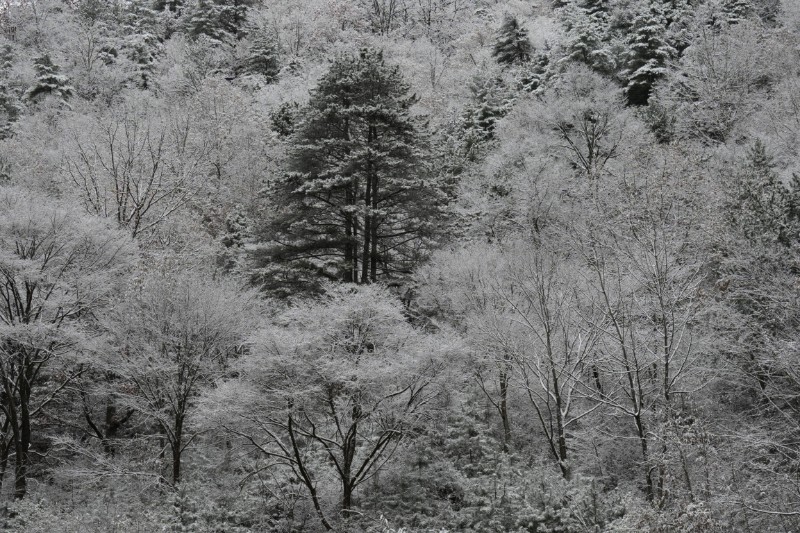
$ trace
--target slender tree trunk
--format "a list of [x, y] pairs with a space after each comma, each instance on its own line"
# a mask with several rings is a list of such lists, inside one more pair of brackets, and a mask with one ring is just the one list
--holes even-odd
[[334, 529], [327, 520], [322, 510], [319, 500], [315, 485], [304, 465], [304, 459], [301, 454], [297, 442], [294, 429], [292, 416], [288, 416], [288, 430], [292, 447], [292, 452], [294, 463], [296, 466], [296, 470], [310, 494], [314, 508], [324, 528], [329, 531]]
[[[353, 261], [353, 238], [352, 215], [348, 214], [345, 221], [345, 232], [347, 243], [346, 241], [344, 252], [344, 266], [343, 281], [347, 283], [352, 283], [354, 280]], [[349, 203], [349, 198], [350, 194], [348, 192], [348, 205]]]
[[22, 437], [18, 434], [14, 440], [16, 457], [15, 462], [15, 484], [14, 499], [23, 499], [27, 492], [27, 453], [22, 442]]
[[2, 428], [2, 440], [0, 448], [0, 495], [2, 492], [2, 487], [7, 469], [8, 465], [8, 459], [12, 443], [12, 440], [8, 434], [10, 427], [10, 422], [7, 417]]
[[353, 221], [353, 233], [351, 245], [352, 261], [352, 273], [353, 283], [359, 283], [359, 252], [358, 248], [359, 236], [359, 231], [358, 216], [354, 214]]
[[[346, 242], [344, 248], [344, 266], [343, 281], [349, 283], [353, 282], [353, 277], [354, 273], [352, 269], [353, 241], [353, 214], [349, 212], [345, 214], [345, 230]], [[346, 206], [349, 207], [353, 204], [353, 197], [352, 190], [348, 189], [346, 192]]]
[[[345, 247], [345, 265], [344, 282], [358, 282], [358, 274], [357, 223], [357, 215], [351, 212], [346, 214], [345, 229], [347, 240]], [[357, 201], [358, 184], [355, 177], [354, 182], [349, 186], [346, 192], [346, 204], [348, 208], [356, 205]], [[344, 134], [345, 140], [349, 141], [350, 137], [349, 126], [349, 118], [345, 118], [344, 127]]]
[[362, 263], [361, 282], [366, 284], [369, 280], [370, 254], [371, 249], [370, 242], [372, 231], [371, 225], [372, 221], [372, 217], [370, 211], [371, 205], [372, 180], [368, 175], [365, 199], [365, 210], [363, 236]]
[[371, 281], [374, 282], [377, 280], [377, 269], [378, 255], [377, 251], [378, 239], [378, 221], [377, 217], [378, 197], [377, 191], [378, 189], [378, 178], [376, 175], [373, 180], [372, 203], [372, 215], [371, 233], [370, 270]]
[[183, 415], [176, 415], [175, 422], [175, 429], [173, 442], [171, 443], [172, 453], [172, 483], [174, 487], [180, 482], [181, 472], [182, 439], [183, 419]]
[[[377, 251], [378, 239], [378, 223], [377, 212], [379, 201], [379, 179], [377, 173], [372, 172], [371, 214], [372, 213], [370, 232], [371, 230], [370, 271], [371, 281], [375, 282], [377, 278], [377, 265], [378, 255]], [[375, 126], [370, 126], [370, 137], [374, 142], [377, 137], [377, 130]]]
[[505, 361], [499, 375], [500, 400], [499, 404], [499, 408], [503, 429], [503, 451], [508, 453], [510, 445], [511, 439], [510, 419], [508, 409], [508, 383], [509, 381], [507, 356], [504, 356]]
[[652, 469], [650, 464], [647, 437], [645, 427], [640, 413], [637, 412], [634, 416], [638, 436], [642, 453], [645, 473], [646, 491], [646, 496], [648, 501], [654, 501], [654, 486], [652, 476]]
[[571, 470], [568, 463], [568, 451], [564, 424], [563, 405], [558, 376], [551, 362], [551, 373], [553, 380], [553, 389], [556, 400], [556, 426], [559, 461], [559, 467], [565, 480], [569, 481], [571, 478]]
[[159, 471], [158, 482], [160, 486], [166, 485], [166, 480], [164, 476], [165, 465], [164, 464], [165, 460], [166, 438], [167, 437], [163, 436], [159, 439], [159, 445], [160, 449], [158, 457], [159, 461]]
[[16, 404], [13, 397], [9, 393], [7, 384], [6, 387], [7, 391], [6, 396], [6, 406], [11, 428], [11, 442], [8, 443], [9, 448], [13, 445], [15, 452], [15, 490], [14, 495], [15, 499], [19, 499], [23, 498], [26, 492], [26, 473], [24, 468], [20, 463], [20, 458], [23, 454], [21, 442], [21, 434]]
[[361, 414], [361, 409], [357, 402], [352, 407], [352, 424], [345, 436], [342, 448], [343, 453], [342, 468], [342, 512], [345, 517], [351, 512], [353, 505], [352, 499], [354, 488], [352, 474], [352, 467], [355, 456], [357, 442], [358, 428], [358, 424]]
[[102, 445], [105, 453], [110, 456], [114, 455], [115, 451], [113, 447], [110, 443], [110, 439], [116, 436], [117, 426], [115, 423], [116, 409], [113, 399], [108, 401], [106, 405], [105, 420], [106, 432], [102, 439]]
[[15, 448], [16, 455], [15, 462], [15, 499], [21, 499], [27, 494], [27, 479], [29, 463], [29, 451], [31, 439], [31, 424], [29, 407], [30, 397], [30, 391], [29, 382], [26, 369], [22, 368], [21, 373], [19, 387], [19, 396], [20, 402], [18, 416], [18, 435]]
[[175, 487], [179, 483], [181, 474], [181, 456], [180, 443], [176, 443], [172, 449], [172, 483]]
[[[361, 282], [366, 283], [370, 280], [371, 252], [372, 248], [371, 243], [371, 239], [373, 235], [373, 214], [372, 210], [374, 189], [374, 181], [372, 159], [371, 153], [367, 154], [366, 187], [364, 205], [365, 211], [363, 237], [362, 264]], [[368, 137], [368, 145], [372, 144], [372, 127], [370, 127]]]

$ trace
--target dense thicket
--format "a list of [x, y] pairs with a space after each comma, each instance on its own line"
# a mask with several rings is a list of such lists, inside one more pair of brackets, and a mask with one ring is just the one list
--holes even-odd
[[382, 532], [774, 532], [800, 529], [798, 336], [800, 332], [800, 6], [791, 0], [544, 0], [540, 2], [418, 0], [129, 0], [24, 0], [0, 5], [0, 501], [0, 529], [11, 531]]

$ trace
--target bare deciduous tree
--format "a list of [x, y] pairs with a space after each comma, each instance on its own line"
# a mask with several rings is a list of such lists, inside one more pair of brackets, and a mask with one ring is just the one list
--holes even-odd
[[192, 424], [191, 415], [201, 387], [210, 383], [225, 372], [230, 358], [241, 352], [246, 333], [253, 324], [254, 294], [238, 291], [232, 283], [215, 281], [201, 276], [156, 274], [141, 286], [133, 286], [108, 316], [107, 326], [114, 338], [114, 355], [108, 363], [109, 369], [133, 385], [127, 394], [117, 394], [121, 403], [154, 421], [162, 433], [171, 454], [171, 480], [174, 486], [181, 480], [182, 455], [198, 435]]
[[355, 490], [382, 469], [405, 438], [417, 431], [438, 394], [437, 377], [442, 365], [440, 353], [442, 348], [408, 326], [399, 307], [384, 290], [362, 286], [356, 291], [336, 288], [325, 300], [314, 305], [300, 305], [280, 316], [277, 323], [254, 338], [253, 352], [239, 367], [241, 378], [221, 386], [217, 398], [222, 406], [220, 413], [223, 425], [259, 454], [264, 463], [250, 475], [269, 469], [283, 469], [303, 485], [323, 526], [330, 531], [336, 524], [325, 504], [325, 491], [320, 485], [323, 478], [332, 476], [340, 487], [337, 495], [339, 511], [345, 520], [355, 512]]
[[190, 139], [195, 133], [189, 119], [176, 109], [157, 109], [148, 100], [125, 104], [91, 120], [89, 124], [78, 124], [73, 132], [72, 144], [64, 154], [66, 170], [87, 212], [116, 220], [120, 227], [127, 229], [134, 237], [153, 230], [186, 204], [198, 190], [206, 146], [191, 143]]
[[[15, 463], [15, 497], [20, 498], [26, 494], [31, 444], [35, 434], [34, 422], [58, 394], [83, 371], [81, 364], [65, 365], [57, 371], [51, 367], [61, 360], [90, 349], [92, 340], [91, 327], [99, 310], [115, 287], [115, 279], [132, 261], [133, 250], [128, 239], [122, 233], [107, 227], [98, 219], [78, 216], [68, 212], [40, 197], [12, 189], [1, 189], [0, 195], [0, 411], [3, 417], [3, 444], [0, 448], [0, 476], [4, 473], [11, 446]], [[56, 384], [43, 392], [41, 384], [51, 379]]]

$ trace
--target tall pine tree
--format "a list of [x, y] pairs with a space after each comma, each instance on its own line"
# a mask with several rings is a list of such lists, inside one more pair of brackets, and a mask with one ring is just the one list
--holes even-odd
[[184, 24], [185, 30], [191, 37], [198, 37], [204, 35], [214, 41], [224, 41], [228, 39], [235, 39], [242, 38], [246, 32], [244, 27], [249, 7], [253, 3], [252, 0], [199, 0], [185, 12]]
[[37, 76], [35, 84], [28, 89], [25, 94], [26, 99], [32, 101], [36, 101], [48, 96], [52, 96], [65, 101], [74, 94], [74, 88], [69, 85], [69, 81], [66, 76], [59, 74], [60, 68], [55, 65], [48, 54], [44, 54], [34, 59], [34, 66]]
[[728, 24], [736, 24], [745, 20], [752, 16], [755, 10], [751, 1], [749, 0], [724, 0], [722, 7], [723, 14]]
[[10, 45], [6, 45], [0, 49], [0, 140], [11, 136], [11, 129], [13, 124], [17, 119], [21, 111], [17, 95], [13, 89], [6, 81], [9, 77], [12, 66], [13, 58], [13, 51]]
[[533, 52], [533, 47], [528, 37], [527, 30], [520, 25], [516, 17], [506, 14], [504, 22], [500, 29], [492, 54], [500, 64], [507, 64], [524, 63], [531, 59]]
[[728, 211], [729, 221], [740, 229], [745, 237], [753, 241], [777, 242], [788, 246], [796, 242], [800, 236], [800, 184], [795, 174], [791, 189], [784, 185], [775, 169], [777, 165], [767, 151], [766, 146], [760, 140], [756, 140], [748, 153], [741, 171], [734, 177], [734, 181], [729, 191]]
[[265, 27], [255, 27], [249, 30], [247, 37], [242, 43], [246, 53], [237, 63], [235, 70], [238, 75], [261, 75], [269, 82], [274, 81], [280, 72], [279, 49], [277, 40]]
[[443, 193], [429, 177], [425, 163], [426, 137], [422, 128], [409, 112], [416, 99], [397, 66], [386, 65], [381, 52], [365, 49], [357, 56], [337, 59], [319, 82], [293, 133], [294, 147], [290, 162], [291, 171], [273, 187], [273, 201], [281, 207], [265, 229], [269, 242], [257, 250], [256, 261], [261, 268], [256, 275], [265, 285], [277, 288], [289, 284], [310, 284], [321, 277], [349, 282], [366, 283], [408, 272], [432, 233], [443, 203]]
[[667, 22], [662, 5], [656, 0], [652, 0], [643, 6], [634, 18], [630, 33], [626, 41], [626, 50], [624, 56], [625, 65], [621, 75], [627, 80], [626, 95], [630, 105], [646, 105], [655, 82], [665, 74], [668, 61], [677, 56], [677, 51], [670, 43], [667, 38]]
[[617, 68], [617, 62], [610, 47], [610, 20], [608, 0], [583, 0], [572, 2], [560, 11], [562, 19], [566, 27], [567, 33], [564, 48], [565, 56], [561, 61], [575, 61], [584, 63], [601, 73], [609, 74]]

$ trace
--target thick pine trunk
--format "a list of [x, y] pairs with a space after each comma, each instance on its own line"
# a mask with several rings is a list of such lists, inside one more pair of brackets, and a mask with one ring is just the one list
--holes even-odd
[[366, 284], [369, 280], [370, 254], [371, 248], [371, 244], [370, 240], [372, 235], [372, 218], [370, 212], [372, 185], [372, 180], [368, 176], [365, 200], [365, 205], [366, 211], [364, 219], [363, 239], [362, 258], [362, 263], [361, 282]]
[[[372, 155], [368, 150], [366, 166], [366, 186], [364, 202], [365, 213], [364, 220], [362, 260], [362, 265], [361, 282], [366, 283], [371, 280], [374, 281], [374, 276], [370, 277], [372, 260], [371, 259], [373, 247], [373, 243], [372, 239], [375, 234], [373, 206], [376, 193], [375, 187], [376, 183], [372, 159]], [[372, 145], [375, 139], [374, 134], [374, 126], [369, 126], [367, 142], [368, 147]]]
[[[352, 215], [348, 214], [345, 221], [345, 234], [347, 242], [346, 241], [344, 252], [344, 266], [343, 281], [347, 283], [351, 283], [354, 281], [353, 258], [353, 236]], [[348, 193], [348, 201], [350, 195]]]
[[372, 207], [371, 233], [370, 268], [370, 273], [371, 281], [375, 282], [377, 278], [377, 267], [378, 255], [377, 251], [378, 231], [378, 221], [376, 216], [378, 205], [378, 177], [374, 176], [373, 180], [372, 201], [371, 207]]

